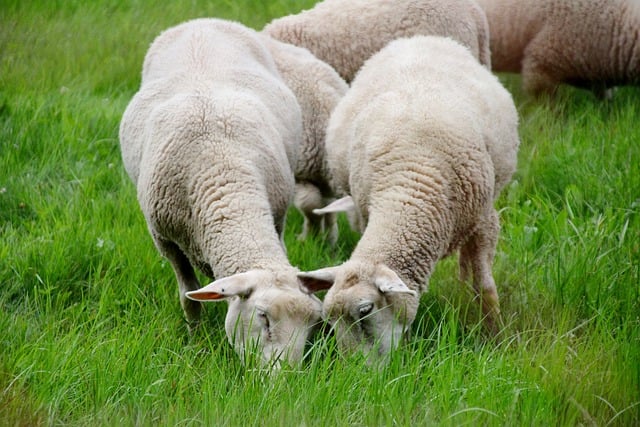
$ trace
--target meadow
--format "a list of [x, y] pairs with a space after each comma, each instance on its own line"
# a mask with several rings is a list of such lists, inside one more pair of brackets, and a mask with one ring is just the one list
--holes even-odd
[[[268, 376], [252, 359], [243, 365], [226, 340], [223, 325], [225, 304], [207, 305], [204, 326], [189, 335], [181, 312], [173, 270], [154, 248], [136, 200], [135, 191], [121, 163], [117, 131], [122, 112], [138, 87], [145, 49], [159, 32], [186, 19], [207, 16], [236, 20], [257, 29], [273, 18], [309, 7], [314, 1], [192, 0], [179, 2], [47, 0], [0, 0], [0, 426], [70, 425], [363, 426], [391, 425], [620, 426], [640, 425], [640, 87], [620, 87], [609, 101], [601, 101], [586, 91], [565, 87], [552, 99], [534, 99], [521, 92], [519, 76], [499, 76], [514, 97], [520, 116], [521, 145], [518, 171], [497, 202], [503, 224], [494, 269], [505, 326], [494, 340], [482, 334], [477, 305], [468, 289], [458, 281], [456, 257], [439, 262], [409, 337], [384, 368], [367, 368], [360, 357], [340, 357], [331, 336], [313, 343], [304, 364]], [[291, 209], [285, 239], [292, 264], [306, 270], [337, 264], [347, 259], [358, 238], [341, 217], [341, 243], [332, 249], [321, 236], [300, 242], [295, 239], [301, 227], [300, 215]]]

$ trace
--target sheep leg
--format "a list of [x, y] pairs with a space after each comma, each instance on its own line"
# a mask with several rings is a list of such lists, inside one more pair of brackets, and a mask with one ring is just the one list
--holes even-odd
[[323, 225], [323, 218], [319, 215], [314, 214], [310, 212], [303, 211], [303, 225], [301, 233], [297, 235], [297, 240], [304, 241], [308, 236], [313, 235], [317, 235], [321, 232]]
[[324, 214], [323, 230], [328, 233], [328, 238], [331, 245], [334, 246], [337, 244], [338, 238], [337, 214], [329, 214], [325, 215]]
[[308, 236], [312, 235], [317, 236], [324, 232], [328, 232], [328, 236], [329, 242], [334, 246], [337, 242], [338, 232], [336, 218], [336, 214], [330, 213], [319, 215], [309, 212], [303, 212], [304, 214], [303, 228], [301, 233], [296, 237], [300, 241], [304, 241]]
[[296, 237], [300, 241], [305, 240], [308, 236], [313, 235], [317, 236], [324, 232], [329, 232], [328, 237], [332, 246], [336, 244], [338, 235], [337, 220], [337, 215], [334, 213], [328, 213], [320, 215], [313, 213], [313, 209], [319, 209], [325, 207], [325, 201], [319, 189], [313, 184], [305, 182], [296, 183], [296, 191], [294, 200], [294, 204], [298, 210], [302, 213], [304, 218], [302, 232]]
[[548, 73], [533, 59], [525, 59], [523, 62], [522, 74], [523, 86], [524, 91], [536, 97], [539, 97], [544, 94], [553, 95], [557, 89], [559, 83]]
[[464, 245], [459, 252], [459, 280], [464, 283], [468, 282], [471, 277], [471, 255], [467, 251], [466, 247]]
[[589, 88], [592, 92], [599, 100], [604, 101], [610, 101], [613, 99], [614, 87], [609, 87], [604, 83], [598, 82], [590, 84]]
[[487, 328], [493, 333], [497, 332], [496, 325], [500, 312], [499, 305], [499, 297], [492, 273], [492, 267], [499, 230], [499, 221], [496, 211], [492, 210], [479, 225], [477, 230], [461, 248], [459, 262], [461, 279], [468, 279], [470, 270], [473, 274], [473, 287], [476, 294], [480, 297], [482, 310]]
[[179, 286], [180, 302], [186, 318], [189, 324], [194, 326], [199, 322], [201, 311], [201, 303], [196, 301], [191, 300], [186, 297], [186, 292], [197, 290], [201, 287], [194, 270], [187, 257], [178, 246], [173, 242], [156, 237], [155, 239], [156, 245], [163, 256], [168, 259], [174, 271]]
[[[522, 70], [521, 72], [524, 91], [537, 97], [544, 94], [553, 95], [557, 89], [562, 78], [559, 65], [566, 61], [566, 58], [556, 58], [555, 53], [546, 48], [545, 35], [540, 33], [530, 44], [525, 50], [522, 62]], [[542, 50], [541, 54], [537, 54], [539, 50]], [[550, 69], [553, 63], [554, 69]]]

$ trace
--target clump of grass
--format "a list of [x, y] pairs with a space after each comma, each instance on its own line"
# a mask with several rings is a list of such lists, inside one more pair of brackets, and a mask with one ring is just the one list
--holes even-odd
[[[456, 257], [438, 263], [410, 336], [384, 367], [368, 367], [361, 356], [341, 356], [330, 333], [312, 343], [305, 363], [267, 375], [251, 357], [243, 364], [228, 343], [223, 329], [225, 304], [207, 304], [202, 326], [190, 334], [182, 317], [173, 271], [154, 248], [120, 158], [117, 135], [120, 116], [138, 86], [142, 59], [151, 40], [164, 29], [192, 17], [211, 16], [233, 19], [258, 29], [272, 18], [312, 6], [313, 2], [197, 1], [158, 6], [151, 2], [8, 1], [0, 11], [0, 78], [0, 420], [9, 425], [171, 425], [182, 424], [249, 425], [425, 425], [634, 425], [640, 423], [640, 208], [638, 88], [622, 88], [605, 104], [584, 91], [564, 87], [557, 99], [535, 100], [521, 93], [518, 76], [501, 76], [519, 106], [522, 142], [515, 179], [498, 200], [502, 229], [494, 266], [505, 327], [494, 340], [483, 335], [478, 307], [467, 285], [458, 282]], [[341, 243], [333, 249], [321, 235], [298, 242], [302, 218], [294, 209], [289, 214], [285, 240], [292, 263], [306, 271], [345, 261], [360, 237], [340, 218]]]

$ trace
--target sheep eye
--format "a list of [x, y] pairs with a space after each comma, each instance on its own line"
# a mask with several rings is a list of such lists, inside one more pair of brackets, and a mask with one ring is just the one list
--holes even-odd
[[265, 327], [265, 328], [269, 329], [270, 325], [270, 322], [268, 317], [266, 311], [262, 310], [257, 310], [257, 314], [259, 318]]
[[368, 315], [372, 312], [374, 304], [371, 302], [360, 305], [358, 308], [358, 312], [360, 319]]

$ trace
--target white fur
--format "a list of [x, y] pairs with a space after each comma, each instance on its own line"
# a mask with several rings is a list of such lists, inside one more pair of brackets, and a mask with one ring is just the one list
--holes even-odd
[[346, 83], [332, 67], [317, 58], [306, 49], [278, 41], [264, 34], [265, 43], [271, 53], [282, 78], [295, 95], [301, 108], [302, 118], [303, 138], [298, 160], [294, 170], [296, 182], [296, 195], [293, 203], [304, 215], [303, 231], [298, 238], [303, 239], [308, 235], [326, 231], [332, 244], [337, 240], [336, 215], [318, 215], [313, 213], [314, 209], [324, 206], [335, 198], [330, 183], [329, 173], [325, 155], [325, 147], [326, 129], [331, 113], [348, 88]]
[[469, 47], [474, 56], [490, 69], [489, 31], [486, 18], [481, 8], [472, 0], [325, 0], [318, 3], [311, 9], [297, 14], [275, 19], [265, 27], [263, 31], [279, 40], [309, 49], [315, 56], [333, 66], [347, 82], [351, 81], [366, 59], [377, 52], [394, 39], [416, 35], [437, 35], [450, 37]]
[[466, 280], [472, 272], [474, 288], [480, 297], [488, 326], [493, 329], [499, 313], [498, 295], [491, 270], [500, 223], [493, 202], [515, 171], [519, 144], [517, 112], [510, 95], [493, 75], [476, 61], [468, 49], [448, 38], [417, 36], [394, 41], [366, 62], [332, 115], [327, 133], [329, 163], [339, 186], [352, 196], [359, 223], [364, 232], [349, 260], [342, 265], [299, 274], [309, 292], [329, 288], [323, 303], [323, 314], [334, 326], [340, 348], [350, 351], [361, 348], [372, 356], [386, 354], [395, 347], [415, 317], [420, 297], [438, 260], [459, 249], [461, 277]]
[[[141, 86], [124, 113], [120, 128], [120, 143], [125, 168], [136, 185], [139, 203], [157, 248], [172, 264], [179, 286], [181, 303], [188, 321], [198, 321], [201, 301], [228, 301], [229, 305], [225, 326], [228, 338], [239, 354], [244, 355], [247, 345], [257, 344], [264, 363], [283, 357], [294, 363], [302, 358], [305, 341], [319, 317], [320, 301], [300, 292], [296, 269], [289, 264], [281, 237], [286, 213], [294, 192], [294, 178], [291, 166], [297, 163], [299, 144], [302, 137], [300, 108], [294, 95], [281, 79], [270, 53], [256, 32], [236, 23], [215, 19], [197, 19], [170, 28], [157, 37], [150, 47], [144, 61]], [[218, 280], [201, 289], [193, 267]]]
[[640, 84], [640, 0], [477, 0], [485, 11], [489, 22], [493, 70], [499, 72], [522, 72], [523, 88], [531, 94], [552, 93], [562, 82], [593, 90], [599, 95], [604, 95], [606, 90], [615, 85]]

